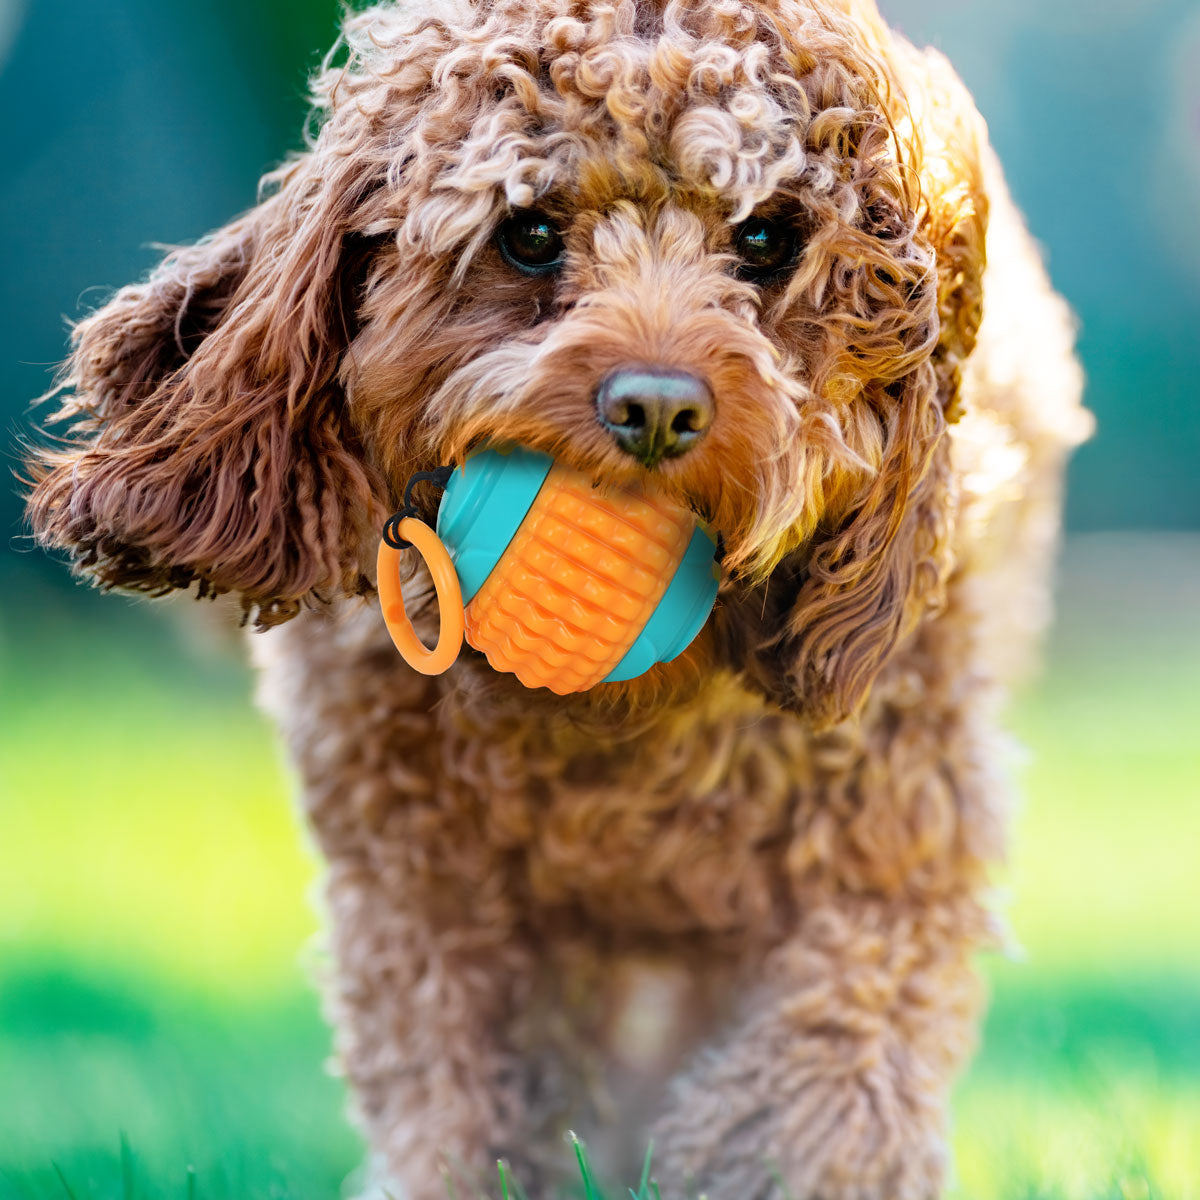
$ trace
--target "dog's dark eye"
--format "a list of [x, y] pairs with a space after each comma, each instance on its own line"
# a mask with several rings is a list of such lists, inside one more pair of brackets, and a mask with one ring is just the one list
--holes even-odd
[[758, 280], [767, 277], [789, 265], [794, 259], [796, 248], [796, 240], [792, 231], [779, 222], [763, 218], [751, 218], [737, 227], [734, 232], [734, 248], [741, 260], [738, 273], [745, 278]]
[[555, 224], [545, 214], [532, 211], [514, 214], [502, 222], [497, 231], [496, 240], [500, 253], [509, 264], [528, 274], [545, 274], [558, 270], [563, 264], [564, 245], [562, 236]]

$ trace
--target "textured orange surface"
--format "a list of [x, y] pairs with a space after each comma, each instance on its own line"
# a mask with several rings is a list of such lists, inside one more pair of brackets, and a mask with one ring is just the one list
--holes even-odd
[[526, 518], [465, 613], [466, 638], [497, 670], [513, 672], [528, 687], [546, 687], [559, 694], [586, 690], [602, 680], [626, 654], [658, 604], [684, 554], [695, 526], [692, 514], [662, 500], [631, 490], [598, 491], [587, 477], [558, 464], [550, 472]]

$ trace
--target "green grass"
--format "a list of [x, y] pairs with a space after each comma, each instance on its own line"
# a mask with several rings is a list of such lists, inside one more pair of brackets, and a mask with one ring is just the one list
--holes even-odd
[[[61, 1197], [56, 1167], [80, 1197], [124, 1198], [120, 1138], [131, 1147], [140, 1198], [184, 1197], [191, 1166], [199, 1195], [210, 1200], [331, 1197], [358, 1163], [358, 1145], [341, 1118], [341, 1088], [321, 1069], [329, 1038], [307, 996], [226, 1004], [149, 979], [69, 973], [50, 961], [11, 964], [0, 1006], [0, 1130], [0, 1196]], [[960, 1195], [973, 1197], [1102, 1196], [1122, 1179], [1153, 1178], [1159, 1196], [1184, 1197], [1197, 1169], [1200, 1092], [1195, 1083], [1200, 1066], [1200, 984], [1163, 978], [1125, 985], [1031, 983], [1000, 973], [983, 1052], [961, 1090], [957, 1103]]]
[[[343, 1118], [343, 1088], [324, 1068], [330, 1041], [305, 978], [316, 921], [306, 899], [315, 870], [287, 801], [289, 786], [268, 727], [251, 709], [247, 676], [210, 644], [115, 598], [68, 603], [49, 592], [6, 607], [0, 630], [0, 1185], [0, 1198], [104, 1200], [304, 1200], [352, 1193], [361, 1148]], [[1180, 1200], [1200, 1196], [1200, 668], [1200, 565], [1196, 542], [1178, 539], [1131, 563], [1128, 543], [1073, 549], [1060, 626], [1044, 681], [1020, 703], [1013, 721], [1028, 750], [1009, 910], [1025, 959], [985, 963], [994, 997], [980, 1055], [956, 1094], [957, 1196], [965, 1200]], [[518, 1181], [497, 1176], [493, 1195], [519, 1198]], [[582, 1171], [582, 1188], [602, 1186], [603, 1162]], [[617, 1182], [603, 1181], [606, 1200], [629, 1195]]]
[[137, 1197], [186, 1196], [190, 1166], [199, 1197], [333, 1197], [358, 1155], [357, 1140], [341, 1119], [340, 1086], [320, 1068], [329, 1042], [313, 1006], [303, 993], [270, 1003], [224, 1005], [165, 985], [161, 979], [99, 974], [72, 974], [59, 963], [27, 961], [10, 969], [0, 1010], [0, 1079], [6, 1081], [0, 1105], [0, 1197], [61, 1197], [60, 1173], [79, 1197], [125, 1197], [129, 1163], [118, 1152], [124, 1137], [136, 1166]]

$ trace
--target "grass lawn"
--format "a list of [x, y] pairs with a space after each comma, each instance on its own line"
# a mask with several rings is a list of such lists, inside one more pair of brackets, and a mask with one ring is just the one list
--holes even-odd
[[[68, 599], [46, 591], [5, 606], [0, 638], [0, 1198], [303, 1200], [349, 1192], [361, 1149], [342, 1117], [342, 1086], [324, 1068], [330, 1042], [305, 979], [315, 921], [306, 897], [315, 871], [287, 802], [289, 786], [269, 729], [249, 705], [249, 680], [212, 642], [117, 598]], [[1009, 910], [1025, 950], [1024, 960], [985, 962], [994, 998], [981, 1054], [958, 1090], [956, 1108], [957, 1196], [974, 1200], [1183, 1200], [1200, 1196], [1200, 543], [1183, 538], [1086, 539], [1069, 548], [1059, 623], [1044, 679], [1019, 703], [1012, 722], [1029, 751]]]

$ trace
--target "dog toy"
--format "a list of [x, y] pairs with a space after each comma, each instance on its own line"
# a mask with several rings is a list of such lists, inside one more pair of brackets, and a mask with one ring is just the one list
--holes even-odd
[[[378, 589], [384, 618], [397, 649], [414, 670], [440, 675], [456, 661], [464, 637], [497, 671], [512, 672], [527, 687], [545, 687], [560, 695], [587, 690], [599, 683], [629, 680], [680, 654], [699, 632], [714, 605], [719, 578], [715, 541], [690, 512], [634, 487], [599, 490], [589, 478], [539, 452], [513, 446], [476, 452], [460, 467], [416, 474], [405, 489], [405, 507], [387, 521], [378, 554]], [[405, 611], [399, 576], [399, 553], [412, 544], [429, 566], [442, 620], [437, 644], [431, 651], [419, 640]], [[422, 480], [445, 488], [434, 530], [414, 516], [411, 491]]]

